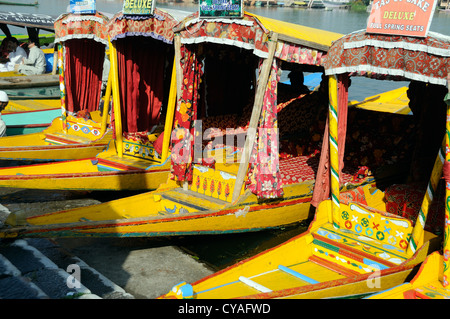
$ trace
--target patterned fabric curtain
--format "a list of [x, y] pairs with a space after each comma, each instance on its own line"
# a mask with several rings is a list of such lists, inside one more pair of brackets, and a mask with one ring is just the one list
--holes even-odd
[[199, 100], [199, 87], [203, 73], [202, 68], [202, 62], [198, 60], [196, 53], [189, 50], [185, 46], [181, 46], [181, 59], [180, 63], [183, 71], [183, 78], [181, 90], [181, 96], [178, 98], [174, 121], [174, 127], [171, 138], [172, 143], [171, 164], [171, 171], [170, 178], [177, 181], [192, 181], [192, 172], [194, 137], [194, 122], [197, 118], [197, 111]]
[[250, 160], [250, 165], [247, 184], [247, 188], [249, 189], [260, 198], [277, 198], [283, 196], [282, 182], [279, 170], [279, 141], [277, 115], [277, 84], [279, 81], [278, 68], [279, 70], [278, 60], [274, 58], [270, 75], [264, 97], [261, 115], [255, 143]]
[[74, 113], [84, 110], [90, 112], [98, 109], [100, 100], [103, 66], [105, 55], [105, 45], [99, 42], [85, 39], [72, 39], [65, 43], [66, 50], [65, 61], [65, 78], [67, 111]]
[[164, 75], [165, 55], [164, 45], [158, 41], [147, 41], [143, 40], [139, 37], [128, 37], [116, 41], [119, 74], [122, 118], [123, 134], [140, 132], [145, 134], [150, 130], [152, 126], [159, 123], [161, 106], [164, 96]]

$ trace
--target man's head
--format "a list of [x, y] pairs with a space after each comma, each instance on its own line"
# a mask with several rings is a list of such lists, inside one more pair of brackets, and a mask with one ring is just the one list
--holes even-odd
[[8, 38], [8, 43], [7, 45], [8, 51], [12, 52], [16, 50], [16, 49], [19, 45], [19, 41], [14, 37], [10, 37], [12, 38]]
[[9, 98], [5, 91], [0, 91], [0, 112], [4, 110], [8, 104], [9, 102]]
[[36, 42], [34, 40], [30, 39], [29, 39], [27, 43], [28, 47], [28, 48], [32, 48], [32, 47], [36, 46]]

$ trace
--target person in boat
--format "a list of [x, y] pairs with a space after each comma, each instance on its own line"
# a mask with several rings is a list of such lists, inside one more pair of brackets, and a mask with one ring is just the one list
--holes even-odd
[[28, 58], [23, 58], [20, 64], [18, 65], [17, 70], [20, 73], [27, 75], [35, 75], [44, 74], [46, 69], [46, 61], [44, 52], [40, 49], [36, 43], [36, 41], [30, 38], [28, 42], [28, 46], [29, 52]]
[[293, 98], [296, 98], [303, 94], [307, 94], [310, 92], [308, 88], [304, 83], [304, 73], [300, 70], [293, 70], [289, 73], [288, 77], [290, 81], [290, 84], [278, 83], [278, 87], [279, 101], [284, 102], [289, 100]]
[[6, 126], [5, 122], [1, 119], [1, 113], [7, 106], [9, 102], [9, 98], [7, 94], [3, 91], [0, 91], [0, 137], [6, 136]]
[[3, 72], [14, 71], [15, 69], [16, 64], [20, 63], [22, 59], [27, 57], [27, 53], [26, 52], [20, 45], [19, 41], [14, 37], [9, 37], [11, 38], [6, 38], [7, 42], [7, 49], [9, 53], [8, 54], [7, 62], [5, 63], [0, 64], [0, 72]]

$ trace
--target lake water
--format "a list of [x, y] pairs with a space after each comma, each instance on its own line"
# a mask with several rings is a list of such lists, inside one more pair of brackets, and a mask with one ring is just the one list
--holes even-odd
[[[313, 9], [304, 9], [285, 7], [246, 7], [246, 11], [256, 14], [284, 21], [336, 32], [341, 33], [347, 33], [365, 28], [368, 15], [366, 12], [353, 12], [346, 10], [334, 10], [330, 11]], [[69, 1], [67, 0], [39, 0], [39, 6], [33, 7], [22, 6], [0, 5], [0, 11], [6, 11], [58, 15], [66, 11]], [[450, 13], [436, 12], [433, 18], [430, 30], [448, 35], [450, 35]], [[113, 14], [122, 9], [123, 0], [97, 0], [97, 10]], [[157, 2], [156, 6], [183, 10], [193, 12], [198, 9], [198, 5], [192, 4], [160, 4]], [[17, 2], [29, 3], [34, 2], [34, 0], [14, 0]]]

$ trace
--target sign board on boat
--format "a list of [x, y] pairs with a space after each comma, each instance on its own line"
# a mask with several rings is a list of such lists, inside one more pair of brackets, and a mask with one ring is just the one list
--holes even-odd
[[437, 0], [374, 0], [372, 4], [371, 12], [368, 19], [366, 33], [372, 33], [421, 37], [426, 37], [428, 32], [436, 5]]
[[124, 0], [123, 9], [123, 11], [122, 9], [124, 15], [149, 15], [153, 14], [154, 8], [154, 4], [155, 0]]
[[243, 14], [243, 9], [242, 0], [199, 0], [199, 18], [242, 18]]
[[70, 0], [70, 12], [76, 14], [95, 14], [96, 12], [96, 1], [94, 0]]

